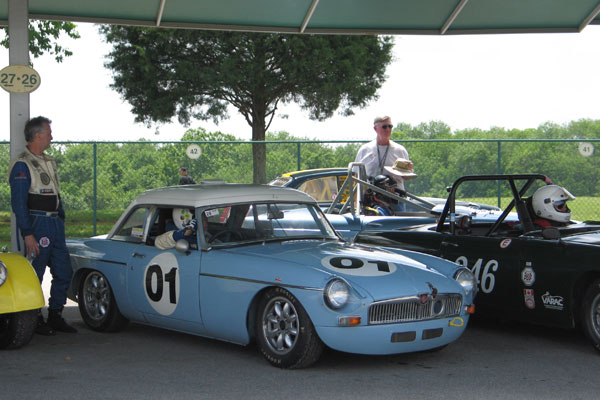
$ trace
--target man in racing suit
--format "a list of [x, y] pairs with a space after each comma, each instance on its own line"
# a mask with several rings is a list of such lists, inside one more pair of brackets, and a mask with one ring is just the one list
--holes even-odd
[[31, 262], [41, 283], [47, 266], [49, 266], [52, 277], [49, 302], [47, 323], [45, 323], [40, 309], [37, 333], [51, 336], [56, 331], [74, 333], [78, 330], [66, 323], [62, 316], [62, 311], [66, 302], [66, 294], [72, 278], [72, 269], [65, 239], [65, 215], [60, 195], [57, 169], [55, 159], [43, 153], [50, 145], [52, 139], [51, 120], [41, 116], [29, 120], [25, 126], [26, 149], [9, 165], [9, 181], [11, 189], [11, 206], [15, 215], [18, 229], [23, 238], [25, 246], [25, 255]]

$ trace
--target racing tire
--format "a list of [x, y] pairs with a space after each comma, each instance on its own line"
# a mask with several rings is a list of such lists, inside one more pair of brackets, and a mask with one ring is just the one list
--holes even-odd
[[4, 314], [0, 315], [0, 349], [16, 349], [21, 347], [30, 342], [34, 334], [38, 321], [38, 310], [28, 310], [15, 313]]
[[318, 336], [314, 327], [308, 315], [298, 300], [289, 292], [283, 288], [277, 287], [266, 292], [261, 298], [256, 315], [255, 327], [258, 346], [264, 357], [274, 366], [281, 368], [297, 369], [306, 367], [317, 361], [324, 349], [324, 345]]
[[596, 349], [600, 351], [600, 279], [593, 282], [587, 289], [583, 299], [582, 308], [582, 319], [581, 317], [583, 331]]
[[81, 281], [78, 293], [78, 304], [81, 316], [85, 323], [93, 330], [103, 332], [115, 332], [123, 329], [129, 322], [120, 312], [109, 283], [105, 276], [100, 272], [92, 270], [86, 273]]

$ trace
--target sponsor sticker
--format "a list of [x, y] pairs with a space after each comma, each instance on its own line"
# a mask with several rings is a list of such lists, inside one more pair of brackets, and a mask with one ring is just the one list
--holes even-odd
[[219, 210], [217, 209], [212, 209], [205, 211], [205, 215], [210, 218], [211, 217], [219, 215]]
[[530, 309], [534, 309], [535, 307], [534, 290], [532, 289], [524, 289], [524, 299], [526, 307]]
[[44, 236], [39, 239], [39, 245], [42, 247], [47, 248], [50, 244], [50, 240], [49, 238]]
[[503, 240], [500, 243], [500, 248], [506, 248], [510, 245], [512, 240], [508, 238]]
[[530, 263], [527, 263], [527, 266], [522, 270], [521, 274], [521, 278], [524, 285], [529, 287], [533, 285], [535, 281], [536, 276], [534, 271]]
[[545, 308], [557, 310], [563, 310], [564, 306], [564, 298], [561, 296], [556, 296], [550, 295], [549, 291], [545, 291], [547, 292], [543, 295], [541, 297]]

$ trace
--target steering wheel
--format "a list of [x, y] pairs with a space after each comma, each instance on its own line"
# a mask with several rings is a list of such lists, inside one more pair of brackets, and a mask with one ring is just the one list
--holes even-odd
[[228, 230], [224, 230], [219, 232], [213, 236], [209, 239], [209, 243], [212, 243], [222, 237], [225, 239], [224, 242], [228, 242], [230, 241], [232, 237], [237, 241], [241, 241], [242, 240], [242, 236], [239, 232]]

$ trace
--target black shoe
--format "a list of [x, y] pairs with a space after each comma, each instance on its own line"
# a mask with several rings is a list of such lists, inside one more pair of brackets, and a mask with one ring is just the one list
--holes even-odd
[[47, 322], [50, 327], [57, 331], [69, 333], [76, 333], [77, 329], [73, 327], [66, 323], [66, 322], [62, 316], [62, 310], [49, 310]]
[[41, 314], [38, 318], [38, 323], [35, 330], [35, 333], [41, 335], [48, 336], [52, 336], [56, 333], [54, 329], [45, 322], [42, 315]]

